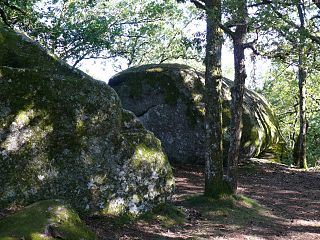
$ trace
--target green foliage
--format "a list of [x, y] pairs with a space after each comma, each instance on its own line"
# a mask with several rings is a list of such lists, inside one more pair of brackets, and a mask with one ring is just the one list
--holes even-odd
[[271, 104], [279, 120], [280, 128], [282, 130], [283, 136], [287, 142], [289, 147], [293, 148], [294, 140], [294, 136], [298, 131], [299, 123], [297, 122], [298, 112], [298, 100], [298, 84], [295, 73], [292, 68], [288, 67], [288, 65], [274, 63], [272, 71], [266, 76], [266, 80], [262, 89], [261, 92], [268, 100]]
[[2, 10], [4, 15], [1, 14], [1, 20], [7, 24], [11, 25], [16, 24], [19, 26], [25, 25], [25, 26], [29, 25], [32, 20], [34, 20], [33, 17], [33, 8], [32, 10], [33, 5], [37, 3], [37, 2], [41, 0], [26, 0], [22, 1], [18, 0], [4, 0], [0, 1], [0, 10]]
[[[273, 107], [276, 114], [279, 120], [280, 129], [288, 147], [293, 151], [294, 143], [299, 133], [299, 128], [298, 83], [296, 77], [295, 69], [289, 65], [274, 62], [271, 72], [266, 76], [266, 80], [262, 90], [259, 91], [266, 97]], [[317, 69], [313, 69], [308, 76], [307, 85], [307, 110], [308, 128], [307, 143], [308, 141], [307, 150], [308, 166], [314, 166], [319, 159], [320, 153], [320, 120], [320, 114], [319, 110], [320, 104], [320, 85], [319, 72]]]
[[[272, 4], [263, 4], [256, 8], [252, 16], [252, 27], [256, 29], [259, 34], [259, 36], [256, 47], [261, 53], [288, 63], [294, 65], [298, 65], [298, 49], [302, 46], [305, 50], [304, 54], [309, 56], [303, 60], [309, 63], [314, 61], [312, 56], [316, 53], [318, 48], [314, 42], [313, 37], [317, 38], [319, 30], [320, 22], [319, 18], [317, 17], [317, 7], [313, 4], [303, 3], [305, 22], [305, 28], [301, 28], [299, 24], [299, 15], [297, 9], [298, 1], [272, 1]], [[301, 42], [297, 40], [302, 36], [305, 37], [305, 41]], [[318, 36], [318, 45], [320, 41]], [[261, 0], [256, 2], [261, 3]]]
[[75, 65], [84, 59], [107, 59], [111, 58], [115, 61], [123, 58], [128, 66], [154, 62], [160, 63], [174, 59], [200, 59], [200, 50], [195, 44], [197, 37], [184, 31], [197, 16], [193, 7], [183, 7], [177, 4], [175, 0], [158, 1], [154, 0], [143, 0], [138, 3], [133, 0], [118, 1], [114, 0], [110, 1], [104, 0], [100, 1], [64, 0], [40, 0], [31, 2], [26, 6], [21, 7], [28, 13], [17, 25], [36, 38], [53, 53]]

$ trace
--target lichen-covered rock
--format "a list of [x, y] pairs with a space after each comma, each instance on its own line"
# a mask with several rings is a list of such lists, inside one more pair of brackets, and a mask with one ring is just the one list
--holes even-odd
[[7, 207], [13, 204], [26, 204], [45, 199], [57, 198], [67, 200], [77, 211], [119, 213], [125, 211], [137, 213], [165, 200], [170, 196], [174, 186], [172, 171], [160, 142], [152, 133], [146, 130], [133, 114], [122, 109], [120, 101], [114, 90], [104, 83], [94, 80], [80, 71], [73, 70], [67, 65], [51, 56], [42, 48], [23, 34], [19, 34], [0, 25], [0, 207]]
[[[204, 115], [204, 102], [203, 98], [204, 88], [204, 75], [187, 66], [175, 64], [163, 64], [161, 65], [148, 65], [131, 68], [120, 73], [111, 78], [109, 83], [117, 92], [122, 102], [123, 107], [135, 113], [139, 118], [147, 129], [153, 132], [162, 142], [170, 161], [181, 163], [204, 163], [205, 141], [204, 123], [203, 119]], [[252, 91], [246, 89], [244, 97], [244, 107], [242, 145], [241, 153], [243, 158], [253, 157], [270, 148], [279, 149], [281, 138], [278, 128], [277, 122], [272, 111], [263, 97]], [[225, 153], [227, 153], [229, 133], [228, 127], [230, 122], [230, 103], [231, 97], [230, 88], [233, 82], [224, 78], [222, 91], [223, 95], [223, 110], [224, 148]]]
[[23, 239], [34, 240], [51, 240], [55, 239], [78, 240], [92, 240], [96, 239], [95, 234], [89, 230], [81, 220], [76, 212], [69, 206], [58, 200], [45, 200], [33, 204], [26, 207], [20, 211], [0, 221], [0, 239], [13, 240], [19, 240]]

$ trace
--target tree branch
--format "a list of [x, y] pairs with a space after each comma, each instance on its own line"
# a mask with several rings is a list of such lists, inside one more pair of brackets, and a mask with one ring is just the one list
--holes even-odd
[[320, 18], [320, 15], [314, 15], [314, 16], [309, 19], [312, 20], [313, 20], [317, 18]]
[[254, 43], [255, 42], [249, 42], [244, 44], [244, 49], [251, 49], [254, 54], [257, 55], [261, 56], [261, 53], [255, 48]]
[[228, 34], [233, 40], [235, 36], [235, 32], [234, 32], [229, 28], [223, 24], [222, 23], [218, 23], [218, 26], [227, 34]]
[[[11, 26], [11, 25], [16, 23], [16, 21], [12, 21], [10, 18], [9, 20], [3, 8], [0, 7], [0, 16], [2, 20], [7, 26]], [[0, 0], [3, 4], [5, 6], [11, 9], [12, 10], [17, 11], [23, 14], [25, 14], [25, 12], [18, 7], [9, 3], [7, 0]]]
[[10, 23], [9, 23], [5, 13], [3, 9], [1, 7], [0, 9], [0, 15], [3, 22], [8, 26], [10, 26]]
[[[292, 21], [289, 20], [285, 18], [283, 14], [281, 14], [272, 4], [270, 5], [276, 15], [285, 22], [292, 27], [293, 27], [298, 30], [300, 29], [300, 26], [296, 24]], [[308, 38], [312, 40], [314, 42], [320, 45], [320, 37], [313, 35], [309, 32], [308, 31], [304, 31], [304, 32]]]
[[[273, 1], [269, 0], [262, 0], [262, 2], [257, 3], [248, 5], [247, 7], [249, 8], [250, 7], [255, 7], [267, 5], [274, 3]], [[282, 2], [281, 4], [282, 4], [286, 6], [292, 6], [295, 4], [291, 3], [286, 3]]]
[[206, 10], [206, 5], [205, 7], [204, 1], [198, 0], [190, 0], [190, 2], [194, 4], [197, 8], [204, 10]]
[[312, 0], [315, 5], [320, 9], [320, 1], [318, 0]]
[[18, 7], [14, 5], [12, 5], [6, 0], [2, 0], [3, 4], [8, 7], [12, 9], [13, 10], [20, 12], [20, 13], [25, 14], [25, 12], [21, 9]]

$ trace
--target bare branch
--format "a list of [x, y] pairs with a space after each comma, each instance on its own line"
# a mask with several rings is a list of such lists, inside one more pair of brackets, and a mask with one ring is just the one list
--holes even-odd
[[320, 18], [320, 15], [316, 15], [312, 17], [311, 16], [310, 20], [313, 20], [317, 18]]
[[72, 68], [75, 68], [84, 58], [85, 60], [85, 57], [89, 54], [87, 53], [84, 54], [76, 60], [72, 66]]
[[198, 0], [190, 0], [190, 2], [191, 2], [198, 8], [204, 10], [206, 10], [206, 5], [205, 7], [204, 1]]
[[244, 45], [244, 49], [251, 49], [254, 54], [257, 55], [261, 55], [261, 53], [255, 48], [254, 43], [255, 42], [248, 42], [250, 43], [245, 43]]

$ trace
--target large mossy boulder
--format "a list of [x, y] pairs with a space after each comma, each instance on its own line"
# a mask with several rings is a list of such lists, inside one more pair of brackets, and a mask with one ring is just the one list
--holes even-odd
[[76, 212], [68, 205], [59, 200], [44, 200], [46, 201], [41, 201], [28, 206], [20, 211], [10, 216], [0, 220], [0, 239], [7, 240], [19, 240], [23, 239], [34, 240], [51, 240], [55, 239], [78, 240], [92, 240], [96, 239], [95, 234], [87, 228], [87, 227], [81, 220]]
[[[135, 113], [139, 118], [147, 129], [153, 132], [162, 142], [170, 161], [180, 163], [204, 163], [205, 143], [204, 118], [205, 113], [203, 96], [204, 90], [204, 74], [199, 72], [188, 66], [175, 64], [164, 64], [160, 65], [148, 65], [131, 68], [120, 73], [111, 78], [109, 83], [117, 92], [122, 102], [123, 107]], [[243, 130], [241, 148], [242, 158], [248, 158], [256, 156], [265, 150], [274, 149], [278, 151], [281, 147], [280, 141], [281, 139], [278, 129], [278, 125], [274, 115], [268, 104], [261, 96], [254, 92], [246, 89], [244, 97]], [[223, 103], [224, 150], [226, 154], [229, 143], [230, 106], [231, 96], [230, 89], [233, 83], [227, 79], [223, 79], [222, 87]]]
[[121, 103], [115, 91], [105, 83], [95, 80], [81, 72], [72, 69], [66, 64], [51, 56], [40, 46], [23, 34], [11, 30], [0, 25], [0, 207], [8, 207], [14, 204], [23, 205], [46, 199], [58, 198], [68, 201], [77, 211], [90, 213], [94, 212], [117, 213], [128, 211], [138, 213], [166, 200], [171, 195], [174, 185], [171, 167], [159, 141], [152, 132], [147, 131], [132, 113], [122, 109]]

